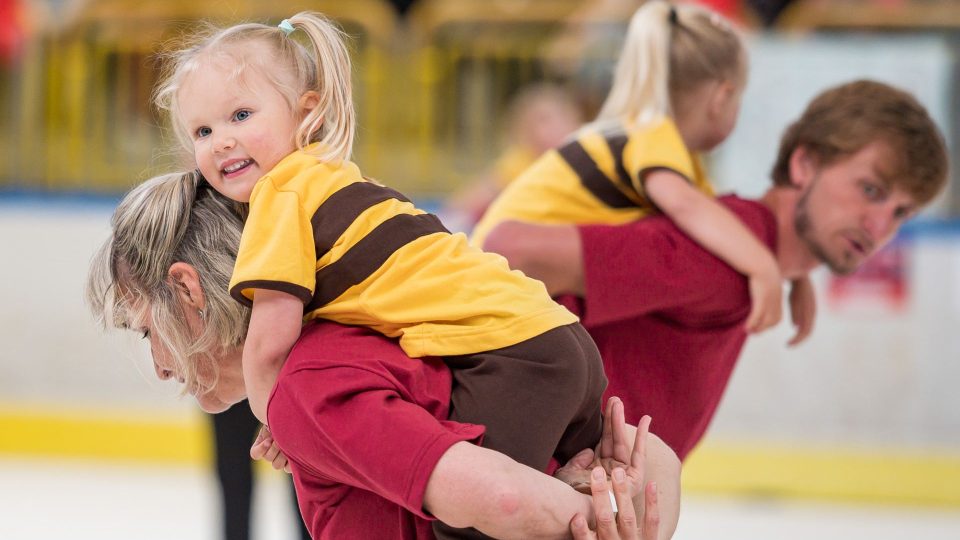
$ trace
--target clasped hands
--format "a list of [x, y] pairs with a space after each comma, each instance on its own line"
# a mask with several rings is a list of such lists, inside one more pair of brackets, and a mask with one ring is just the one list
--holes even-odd
[[[580, 491], [591, 495], [596, 519], [596, 530], [590, 530], [585, 516], [576, 515], [571, 522], [571, 531], [576, 540], [600, 539], [605, 540], [623, 539], [648, 540], [657, 540], [659, 532], [659, 513], [656, 482], [645, 483], [646, 445], [651, 419], [648, 415], [641, 418], [631, 447], [622, 400], [612, 396], [606, 404], [602, 438], [596, 450], [586, 449], [578, 453], [565, 465], [555, 472], [554, 476]], [[611, 485], [618, 512], [614, 512], [609, 496]]]
[[[601, 441], [596, 449], [584, 449], [554, 473], [555, 477], [583, 493], [591, 495], [595, 516], [596, 530], [589, 529], [587, 517], [578, 514], [571, 520], [570, 529], [575, 540], [658, 540], [660, 515], [656, 482], [645, 483], [647, 437], [651, 420], [649, 416], [644, 416], [635, 430], [632, 446], [628, 432], [635, 429], [626, 425], [623, 402], [618, 398], [611, 396], [606, 405]], [[251, 458], [267, 460], [274, 469], [290, 472], [289, 462], [273, 439], [267, 427], [263, 425], [250, 451]], [[611, 489], [619, 511], [615, 513], [609, 496]]]

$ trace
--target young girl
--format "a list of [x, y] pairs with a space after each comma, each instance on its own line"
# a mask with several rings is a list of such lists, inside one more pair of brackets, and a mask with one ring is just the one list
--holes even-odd
[[[200, 36], [192, 45], [174, 54], [155, 101], [170, 114], [175, 131], [193, 155], [200, 172], [218, 192], [250, 206], [229, 291], [235, 299], [253, 307], [242, 360], [249, 402], [258, 419], [265, 420], [269, 395], [281, 367], [305, 320], [320, 317], [347, 324], [366, 326], [398, 339], [409, 357], [440, 356], [453, 368], [455, 380], [450, 418], [487, 426], [484, 444], [542, 471], [552, 455], [564, 459], [600, 440], [600, 402], [606, 383], [597, 348], [573, 315], [551, 300], [542, 284], [510, 269], [503, 258], [469, 246], [464, 234], [451, 235], [435, 217], [416, 208], [400, 194], [362, 176], [350, 157], [355, 124], [351, 95], [350, 63], [341, 32], [319, 14], [300, 13], [275, 27], [247, 23]], [[293, 38], [309, 41], [309, 50]]]
[[[718, 146], [734, 128], [746, 79], [747, 59], [741, 40], [729, 24], [714, 12], [691, 4], [672, 5], [662, 1], [649, 1], [637, 10], [632, 19], [610, 92], [595, 122], [584, 127], [575, 140], [543, 156], [503, 192], [474, 230], [472, 242], [481, 247], [489, 231], [502, 221], [513, 220], [542, 223], [625, 223], [657, 211], [663, 212], [695, 240], [749, 278], [753, 307], [746, 323], [748, 331], [758, 332], [778, 323], [781, 313], [781, 277], [774, 257], [732, 214], [712, 199], [713, 191], [697, 155]], [[799, 339], [812, 324], [813, 294], [807, 279], [795, 283], [791, 295], [795, 323], [800, 327]]]

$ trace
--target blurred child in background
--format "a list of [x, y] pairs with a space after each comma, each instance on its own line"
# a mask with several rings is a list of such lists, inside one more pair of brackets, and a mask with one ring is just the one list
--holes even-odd
[[[213, 429], [217, 479], [220, 489], [220, 498], [222, 506], [222, 540], [249, 540], [251, 536], [251, 521], [254, 486], [254, 462], [251, 458], [249, 449], [260, 426], [259, 422], [246, 404], [240, 403], [222, 412], [209, 415]], [[301, 540], [310, 540], [310, 536], [298, 510], [289, 514]], [[292, 483], [289, 476], [285, 475], [284, 481], [296, 501]]]
[[468, 230], [478, 221], [498, 194], [546, 151], [557, 147], [584, 122], [583, 115], [573, 96], [562, 87], [551, 83], [536, 83], [520, 89], [510, 103], [504, 116], [507, 129], [506, 146], [491, 168], [476, 179], [453, 194], [439, 214], [445, 224], [455, 230]]

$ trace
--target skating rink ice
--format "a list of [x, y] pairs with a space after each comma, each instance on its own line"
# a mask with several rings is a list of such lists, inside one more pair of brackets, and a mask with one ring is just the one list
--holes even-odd
[[[195, 467], [152, 467], [6, 458], [0, 461], [0, 535], [3, 540], [216, 540], [219, 520], [215, 496], [216, 485], [212, 473]], [[960, 540], [960, 511], [771, 500], [748, 500], [686, 495], [676, 540]], [[292, 504], [280, 473], [264, 470], [255, 493], [254, 531], [258, 540], [293, 540], [295, 532], [289, 519]]]

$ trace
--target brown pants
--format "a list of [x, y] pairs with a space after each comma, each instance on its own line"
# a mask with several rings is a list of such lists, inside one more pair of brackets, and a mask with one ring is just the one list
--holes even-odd
[[[541, 471], [545, 470], [552, 456], [562, 464], [582, 449], [595, 447], [602, 433], [602, 396], [607, 384], [598, 350], [587, 332], [579, 323], [557, 328], [510, 347], [474, 354], [444, 358], [445, 362], [451, 369], [454, 378], [449, 418], [454, 421], [486, 425], [483, 446], [503, 453], [519, 462]], [[469, 538], [487, 538], [475, 530], [451, 528], [436, 521], [434, 531], [438, 539]]]

